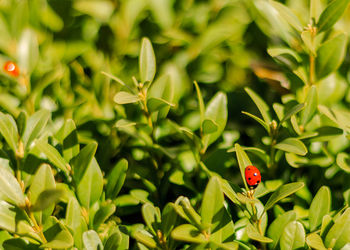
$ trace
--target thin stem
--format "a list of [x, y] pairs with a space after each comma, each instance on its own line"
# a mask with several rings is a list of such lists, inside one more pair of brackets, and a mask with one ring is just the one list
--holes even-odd
[[315, 81], [315, 58], [312, 53], [310, 53], [309, 58], [310, 67], [309, 71], [310, 69], [309, 76], [309, 85], [313, 85]]
[[28, 211], [27, 212], [30, 218], [34, 225], [35, 230], [39, 233], [39, 235], [42, 240], [44, 244], [48, 242], [47, 241], [43, 233], [43, 230], [42, 229], [38, 224], [33, 213], [34, 212], [31, 212], [28, 208]]

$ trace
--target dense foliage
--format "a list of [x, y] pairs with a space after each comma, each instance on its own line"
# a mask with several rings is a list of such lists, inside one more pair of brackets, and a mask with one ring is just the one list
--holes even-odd
[[[294, 0], [281, 2], [264, 0], [33, 0], [1, 0], [0, 5], [0, 179], [0, 244], [3, 249], [282, 249], [350, 249], [350, 136], [350, 103], [348, 41], [347, 28], [350, 24], [349, 0]], [[245, 168], [252, 164], [261, 171], [262, 181], [255, 190], [245, 180]]]

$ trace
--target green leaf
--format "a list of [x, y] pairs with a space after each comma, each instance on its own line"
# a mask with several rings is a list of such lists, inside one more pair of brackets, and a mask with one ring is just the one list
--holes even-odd
[[252, 165], [251, 161], [250, 160], [245, 152], [241, 147], [240, 145], [236, 143], [235, 146], [236, 151], [236, 155], [240, 170], [242, 179], [244, 183], [246, 190], [249, 190], [248, 186], [246, 182], [245, 175], [245, 168], [250, 165]]
[[215, 122], [218, 127], [217, 131], [210, 134], [204, 135], [202, 139], [203, 143], [202, 153], [203, 152], [205, 152], [208, 146], [212, 143], [217, 140], [224, 130], [226, 125], [228, 113], [227, 108], [227, 98], [226, 94], [222, 92], [218, 92], [210, 101], [207, 106], [205, 113], [205, 119], [216, 121]]
[[242, 113], [252, 118], [263, 126], [268, 133], [269, 131], [269, 127], [266, 123], [265, 121], [264, 121], [260, 118], [254, 115], [244, 111], [242, 111]]
[[163, 108], [168, 106], [173, 107], [176, 105], [165, 100], [160, 98], [156, 98], [152, 97], [147, 100], [147, 106], [150, 112], [153, 112], [158, 111]]
[[201, 227], [201, 218], [199, 214], [195, 211], [187, 197], [180, 196], [176, 201], [174, 205], [174, 208], [179, 215], [186, 220], [192, 224], [199, 228]]
[[[147, 94], [148, 101], [147, 99], [147, 104], [151, 112], [154, 112], [159, 110], [159, 114], [155, 114], [153, 115], [157, 117], [157, 119], [161, 118], [162, 119], [166, 117], [170, 109], [170, 107], [176, 106], [172, 103], [174, 99], [174, 83], [170, 76], [167, 74], [160, 76], [154, 83], [153, 82]], [[149, 100], [152, 99], [154, 100]], [[151, 103], [148, 102], [150, 101]]]
[[209, 119], [205, 119], [202, 124], [202, 128], [203, 134], [210, 134], [216, 132], [218, 130], [218, 126], [215, 121]]
[[151, 236], [147, 235], [144, 233], [140, 231], [139, 231], [132, 233], [132, 237], [136, 239], [136, 240], [140, 242], [151, 249], [155, 249], [157, 247], [157, 243], [156, 242]]
[[275, 1], [271, 1], [272, 6], [279, 12], [280, 16], [290, 24], [296, 31], [301, 32], [302, 32], [303, 28], [303, 27], [298, 18], [286, 5], [280, 3]]
[[319, 32], [325, 31], [333, 27], [333, 26], [339, 19], [347, 8], [349, 1], [350, 0], [333, 0], [326, 8], [321, 14], [321, 15], [317, 23], [318, 32], [321, 33]]
[[273, 240], [260, 234], [256, 228], [251, 224], [249, 223], [246, 228], [246, 231], [249, 238], [254, 240], [257, 241], [265, 243], [271, 243]]
[[315, 43], [310, 30], [306, 30], [302, 32], [301, 33], [301, 37], [305, 45], [309, 51], [314, 56], [316, 56], [316, 48]]
[[194, 226], [190, 224], [184, 224], [177, 227], [172, 231], [171, 235], [175, 240], [188, 242], [192, 243], [196, 243], [198, 244], [207, 242], [207, 240], [203, 234]]
[[322, 250], [327, 250], [327, 248], [325, 247], [323, 242], [322, 239], [319, 234], [315, 233], [310, 233], [306, 238], [306, 242], [309, 247], [313, 249]]
[[44, 234], [48, 242], [44, 244], [41, 245], [42, 248], [53, 248], [57, 249], [68, 248], [72, 247], [74, 243], [74, 240], [72, 236], [68, 230], [61, 224], [57, 221], [58, 222], [54, 224], [45, 231]]
[[132, 94], [128, 92], [123, 91], [119, 91], [114, 97], [114, 102], [116, 102], [118, 104], [125, 104], [134, 103], [140, 101], [140, 98], [136, 95]]
[[161, 215], [160, 214], [159, 208], [154, 207], [151, 203], [145, 203], [142, 207], [142, 215], [145, 222], [147, 226], [151, 231], [153, 234], [155, 236], [158, 229], [158, 224], [160, 224]]
[[304, 248], [305, 242], [305, 231], [303, 225], [299, 222], [295, 221], [291, 221], [285, 228], [280, 239], [280, 245], [281, 249], [293, 249]]
[[350, 220], [350, 208], [347, 208], [343, 214], [336, 219], [334, 224], [330, 229], [326, 236], [324, 243], [327, 248], [340, 249], [349, 242], [350, 242], [350, 226], [349, 228]]
[[326, 76], [336, 70], [341, 64], [343, 60], [345, 55], [347, 42], [346, 34], [342, 33], [328, 40], [320, 46], [317, 52], [316, 62], [316, 66], [317, 78], [320, 79]]
[[59, 131], [57, 132], [56, 137], [60, 142], [63, 146], [63, 153], [64, 159], [68, 162], [78, 154], [80, 149], [79, 147], [77, 130], [74, 121], [71, 119], [67, 119]]
[[308, 90], [308, 94], [305, 101], [305, 108], [302, 113], [301, 118], [301, 125], [304, 126], [312, 119], [314, 114], [317, 109], [318, 101], [317, 93], [317, 89], [315, 85], [314, 85]]
[[331, 195], [330, 190], [327, 186], [322, 186], [317, 193], [312, 202], [310, 206], [309, 213], [309, 217], [310, 231], [312, 232], [314, 231], [320, 226], [322, 222], [323, 216], [329, 213], [330, 212], [331, 204]]
[[91, 162], [87, 168], [78, 185], [77, 186], [77, 195], [81, 205], [88, 209], [94, 203], [99, 199], [102, 193], [103, 185], [103, 178], [102, 173], [98, 164], [95, 158], [93, 158]]
[[304, 110], [304, 105], [305, 104], [302, 103], [298, 104], [294, 106], [286, 112], [282, 119], [281, 120], [281, 124], [289, 119], [294, 115], [301, 111], [303, 108]]
[[307, 149], [305, 145], [299, 139], [293, 138], [288, 138], [275, 145], [273, 147], [283, 151], [298, 154], [296, 155], [301, 155], [303, 156], [307, 154]]
[[137, 124], [136, 122], [132, 122], [125, 119], [121, 119], [119, 120], [115, 123], [115, 127], [118, 129], [132, 127], [136, 125]]
[[96, 230], [98, 230], [99, 226], [106, 221], [109, 217], [113, 215], [116, 210], [116, 206], [112, 203], [102, 203], [94, 216], [93, 221], [93, 228]]
[[46, 209], [50, 207], [56, 203], [64, 194], [64, 191], [60, 189], [49, 189], [42, 191], [39, 195], [35, 203], [32, 207], [31, 210], [34, 211], [41, 211]]
[[325, 238], [326, 234], [328, 233], [330, 229], [334, 224], [334, 222], [331, 216], [329, 215], [325, 215], [322, 220], [322, 221], [320, 232], [320, 236], [321, 234], [322, 238]]
[[[38, 169], [33, 178], [32, 183], [29, 190], [30, 194], [30, 200], [31, 204], [35, 204], [36, 203], [39, 196], [43, 191], [49, 189], [53, 189], [56, 187], [55, 182], [55, 180], [50, 166], [46, 164], [42, 164]], [[52, 213], [54, 209], [54, 206], [51, 206], [51, 208], [46, 209], [46, 211], [35, 213], [35, 216], [38, 222], [38, 223], [43, 224], [46, 220]]]
[[342, 152], [338, 154], [336, 158], [336, 162], [339, 167], [343, 170], [348, 173], [350, 173], [350, 158], [348, 154], [344, 152]]
[[271, 120], [269, 112], [269, 107], [260, 96], [257, 95], [254, 91], [249, 88], [245, 88], [245, 90], [253, 101], [259, 110], [266, 124], [269, 125], [271, 122]]
[[81, 179], [84, 175], [86, 170], [87, 170], [93, 159], [97, 149], [97, 143], [95, 142], [91, 142], [83, 148], [75, 158], [73, 158], [71, 163], [73, 171], [73, 177], [77, 184], [78, 183], [79, 183]]
[[25, 205], [25, 198], [22, 190], [18, 182], [12, 173], [4, 167], [0, 165], [0, 191], [2, 198], [12, 204], [16, 205], [20, 207], [24, 207]]
[[90, 230], [83, 233], [83, 239], [84, 249], [89, 250], [101, 250], [103, 249], [103, 245], [101, 241], [101, 240], [95, 230]]
[[33, 140], [37, 138], [43, 132], [45, 127], [47, 123], [50, 118], [51, 113], [47, 110], [39, 110], [28, 118], [24, 132], [22, 138], [25, 149], [29, 148]]
[[87, 231], [87, 226], [84, 218], [82, 217], [81, 212], [81, 208], [76, 198], [72, 196], [69, 200], [66, 211], [66, 218], [65, 222], [68, 227], [72, 230], [74, 239], [74, 243], [77, 248], [80, 249], [82, 248], [83, 244], [82, 240], [82, 236], [83, 232]]
[[60, 169], [68, 175], [69, 175], [70, 167], [69, 165], [55, 148], [43, 140], [39, 139], [41, 140], [35, 140], [34, 143], [34, 147], [32, 151], [34, 154], [34, 150], [36, 149], [41, 153], [45, 154], [48, 160], [55, 166]]
[[271, 224], [268, 229], [267, 234], [273, 241], [272, 245], [272, 249], [275, 249], [279, 242], [281, 236], [284, 230], [284, 229], [289, 222], [294, 221], [296, 218], [296, 213], [293, 211], [289, 211], [277, 217]]
[[[224, 197], [220, 184], [218, 177], [211, 177], [207, 186], [204, 193], [201, 208], [201, 212], [202, 224], [205, 225], [211, 225], [212, 229], [216, 228], [220, 222], [219, 213], [223, 208], [224, 202]], [[214, 219], [215, 216], [215, 221]]]
[[106, 191], [106, 197], [112, 199], [112, 200], [116, 198], [122, 187], [124, 183], [126, 177], [126, 173], [128, 169], [128, 161], [124, 158], [118, 161], [118, 162], [113, 168], [107, 178]]
[[197, 95], [199, 109], [200, 115], [200, 120], [201, 124], [203, 123], [205, 116], [205, 107], [203, 99], [201, 92], [201, 91], [197, 82], [195, 80], [194, 83]]
[[269, 48], [267, 51], [269, 54], [271, 56], [278, 62], [285, 66], [287, 66], [290, 70], [294, 70], [298, 68], [300, 65], [302, 61], [302, 60], [298, 54], [293, 50], [288, 48], [282, 47], [276, 47], [272, 48]]
[[161, 230], [166, 238], [169, 236], [173, 228], [176, 224], [177, 218], [178, 217], [175, 210], [173, 205], [171, 203], [167, 203], [167, 204], [164, 208], [161, 215]]
[[147, 38], [143, 38], [140, 52], [139, 61], [139, 68], [141, 81], [144, 83], [148, 82], [152, 82], [154, 78], [156, 70], [156, 60], [152, 45], [149, 39]]
[[15, 121], [12, 116], [8, 115], [9, 114], [4, 114], [0, 112], [0, 132], [1, 134], [4, 138], [7, 143], [14, 153], [16, 153], [17, 149], [18, 134], [17, 130], [17, 126]]
[[277, 189], [269, 198], [265, 205], [265, 211], [266, 211], [273, 207], [273, 205], [279, 201], [280, 200], [294, 193], [300, 189], [304, 187], [304, 183], [300, 182], [295, 182], [293, 183], [289, 183], [282, 186]]

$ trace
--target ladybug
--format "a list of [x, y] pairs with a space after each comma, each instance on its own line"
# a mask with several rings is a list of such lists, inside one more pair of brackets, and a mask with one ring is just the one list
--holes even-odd
[[3, 68], [6, 73], [14, 77], [18, 77], [20, 73], [19, 68], [15, 63], [11, 61], [7, 61], [4, 65]]
[[245, 168], [245, 178], [248, 185], [250, 189], [255, 189], [261, 181], [261, 175], [259, 170], [254, 166], [250, 165]]

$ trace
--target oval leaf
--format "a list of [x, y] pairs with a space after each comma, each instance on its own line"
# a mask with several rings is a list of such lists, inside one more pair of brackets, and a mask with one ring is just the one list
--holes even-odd
[[280, 200], [294, 193], [300, 189], [304, 187], [304, 183], [300, 182], [296, 182], [292, 183], [289, 183], [282, 186], [277, 189], [269, 198], [265, 205], [265, 211], [266, 211], [274, 206], [273, 205], [279, 201]]
[[273, 240], [260, 234], [256, 228], [253, 225], [249, 224], [248, 224], [246, 228], [246, 230], [248, 237], [254, 240], [265, 243], [271, 243]]
[[188, 242], [193, 243], [205, 243], [208, 241], [207, 240], [203, 234], [194, 226], [190, 224], [184, 224], [177, 227], [172, 231], [171, 235], [175, 240]]
[[342, 33], [328, 40], [320, 46], [317, 52], [316, 63], [316, 69], [318, 80], [326, 76], [336, 70], [341, 64], [344, 58], [346, 50], [347, 40], [346, 35]]
[[307, 149], [305, 145], [299, 139], [293, 138], [288, 138], [275, 145], [274, 147], [280, 150], [287, 152], [294, 153], [298, 155], [302, 155], [302, 156], [306, 155], [307, 151]]
[[319, 234], [315, 233], [310, 233], [306, 238], [306, 242], [309, 247], [313, 249], [322, 250], [327, 250], [327, 248], [325, 247], [323, 242], [322, 239]]
[[25, 198], [22, 190], [19, 184], [13, 174], [2, 166], [0, 166], [0, 192], [5, 200], [12, 204], [22, 207], [25, 205]]
[[312, 232], [316, 230], [321, 224], [322, 222], [323, 216], [329, 213], [330, 212], [331, 204], [331, 195], [330, 190], [327, 186], [322, 186], [317, 193], [312, 202], [310, 206], [309, 215], [310, 231]]
[[202, 128], [203, 134], [210, 134], [216, 132], [218, 130], [218, 126], [215, 121], [214, 121], [210, 119], [205, 119], [202, 124]]
[[126, 104], [138, 102], [141, 99], [136, 95], [132, 94], [128, 92], [123, 91], [119, 91], [114, 97], [114, 101], [118, 104]]
[[271, 1], [272, 6], [279, 12], [280, 16], [290, 24], [293, 28], [299, 32], [303, 31], [303, 27], [296, 15], [290, 10], [287, 6], [275, 1]]
[[143, 38], [141, 48], [139, 60], [139, 68], [141, 81], [144, 83], [148, 82], [152, 82], [154, 78], [156, 70], [156, 61], [155, 56], [152, 45], [149, 39], [147, 38]]
[[318, 32], [326, 31], [326, 30], [331, 28], [339, 19], [347, 8], [347, 4], [348, 5], [350, 1], [348, 0], [333, 0], [326, 8], [323, 12], [322, 12], [317, 24]]
[[17, 149], [18, 133], [16, 123], [12, 116], [8, 115], [6, 115], [0, 112], [0, 132], [1, 134], [4, 138], [7, 143], [14, 153], [15, 153]]
[[84, 249], [89, 250], [103, 249], [103, 245], [97, 233], [93, 230], [89, 230], [89, 231], [83, 233], [83, 239]]
[[128, 168], [128, 161], [125, 159], [121, 159], [114, 167], [111, 172], [108, 176], [107, 178], [106, 191], [106, 197], [111, 199], [115, 199], [116, 198], [124, 183], [126, 177], [126, 173]]
[[331, 228], [326, 236], [324, 243], [327, 248], [340, 249], [344, 246], [349, 242], [350, 242], [350, 226], [349, 228], [350, 220], [350, 208], [347, 208], [343, 214], [337, 218], [334, 224]]
[[288, 224], [296, 219], [296, 213], [293, 211], [289, 211], [277, 217], [271, 224], [268, 229], [267, 234], [273, 241], [272, 245], [272, 249], [274, 249], [277, 245], [279, 242], [281, 236], [287, 224]]
[[281, 249], [296, 249], [303, 248], [305, 244], [305, 231], [303, 226], [300, 222], [294, 221], [288, 224], [284, 229], [284, 230], [280, 239], [280, 245]]

